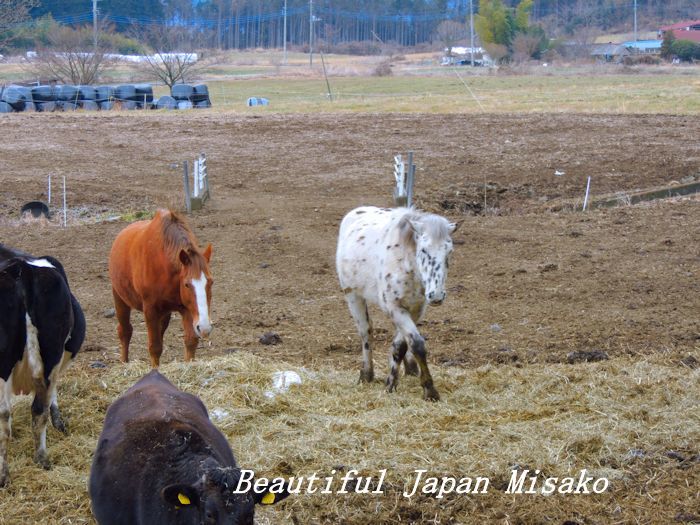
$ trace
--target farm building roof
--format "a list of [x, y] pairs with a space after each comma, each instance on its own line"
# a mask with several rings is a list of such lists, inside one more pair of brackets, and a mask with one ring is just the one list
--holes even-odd
[[689, 40], [695, 42], [700, 42], [700, 30], [689, 30], [691, 31], [683, 30], [673, 30], [672, 32], [674, 36], [677, 40]]
[[607, 44], [596, 44], [592, 45], [591, 50], [591, 56], [621, 56], [630, 54], [629, 50], [623, 45], [619, 44], [609, 43]]
[[625, 47], [629, 49], [635, 49], [639, 51], [643, 51], [660, 50], [662, 42], [662, 40], [639, 40], [637, 41], [629, 41], [622, 44]]
[[660, 31], [677, 30], [682, 30], [689, 31], [696, 30], [696, 31], [700, 30], [700, 20], [694, 20], [681, 22], [675, 24], [664, 26], [659, 28]]

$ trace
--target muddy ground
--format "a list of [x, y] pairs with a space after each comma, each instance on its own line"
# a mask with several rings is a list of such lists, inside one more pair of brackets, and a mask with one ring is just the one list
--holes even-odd
[[[686, 351], [698, 345], [700, 222], [698, 202], [693, 199], [580, 213], [571, 210], [580, 203], [589, 175], [594, 196], [670, 184], [700, 174], [700, 123], [694, 117], [543, 115], [522, 116], [372, 115], [247, 116], [203, 113], [118, 115], [14, 115], [4, 117], [0, 149], [2, 241], [33, 253], [52, 253], [62, 259], [89, 321], [87, 347], [113, 358], [116, 351], [115, 320], [103, 315], [112, 305], [106, 259], [113, 239], [126, 222], [93, 222], [162, 206], [183, 207], [181, 162], [207, 152], [213, 199], [189, 219], [201, 243], [213, 243], [215, 329], [210, 346], [200, 349], [199, 355], [243, 349], [310, 365], [322, 360], [353, 367], [359, 361], [358, 342], [333, 271], [336, 230], [344, 213], [359, 204], [391, 205], [393, 155], [413, 150], [417, 167], [416, 195], [419, 206], [464, 221], [455, 238], [456, 248], [451, 264], [448, 301], [429, 311], [423, 325], [432, 361], [449, 365], [475, 367], [489, 361], [525, 362], [562, 361], [570, 351], [600, 349], [611, 355]], [[47, 174], [53, 174], [54, 200], [66, 175], [70, 228], [20, 225], [16, 220], [20, 206], [28, 200], [45, 199]], [[181, 327], [174, 323], [169, 331], [164, 359], [182, 359]], [[133, 357], [145, 358], [145, 326], [137, 313]], [[257, 338], [267, 330], [278, 332], [284, 342], [274, 348], [260, 345]], [[388, 322], [376, 315], [380, 345], [389, 345]]]
[[[486, 363], [517, 367], [523, 363], [565, 362], [570, 352], [600, 350], [609, 356], [671, 354], [683, 358], [700, 346], [700, 200], [685, 198], [583, 213], [579, 210], [588, 175], [594, 197], [700, 179], [700, 122], [696, 117], [552, 114], [548, 115], [245, 115], [204, 112], [190, 113], [4, 115], [0, 143], [0, 241], [35, 254], [52, 254], [62, 260], [88, 320], [88, 336], [78, 367], [98, 361], [112, 365], [119, 357], [107, 264], [111, 242], [130, 217], [162, 207], [182, 208], [182, 161], [207, 153], [213, 198], [189, 219], [201, 244], [213, 243], [213, 330], [211, 343], [200, 346], [198, 357], [231, 352], [249, 352], [310, 367], [326, 364], [359, 369], [359, 342], [334, 274], [336, 232], [343, 214], [359, 204], [391, 205], [393, 155], [413, 150], [417, 170], [416, 199], [419, 206], [463, 222], [454, 239], [446, 303], [429, 309], [421, 327], [433, 366], [478, 367]], [[55, 200], [63, 176], [67, 178], [68, 228], [58, 227], [58, 209], [51, 224], [24, 224], [17, 219], [22, 203], [46, 197], [46, 177], [52, 174]], [[376, 314], [378, 374], [384, 374], [392, 330], [387, 320]], [[167, 335], [163, 362], [183, 359], [182, 328], [174, 321]], [[147, 360], [145, 325], [140, 312], [134, 315], [133, 359]], [[264, 347], [257, 339], [270, 330], [280, 335], [282, 344]]]

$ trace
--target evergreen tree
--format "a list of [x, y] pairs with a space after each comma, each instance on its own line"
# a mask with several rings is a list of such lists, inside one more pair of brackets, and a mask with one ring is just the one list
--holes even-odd
[[660, 54], [661, 57], [667, 59], [671, 59], [673, 55], [673, 50], [672, 52], [673, 45], [676, 40], [675, 36], [672, 31], [665, 31], [664, 36], [661, 47]]

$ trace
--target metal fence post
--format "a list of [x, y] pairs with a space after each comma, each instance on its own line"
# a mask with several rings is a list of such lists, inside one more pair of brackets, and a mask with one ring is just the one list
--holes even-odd
[[406, 189], [407, 197], [407, 202], [406, 207], [412, 207], [413, 189], [415, 173], [415, 166], [413, 163], [413, 152], [409, 150], [408, 157], [408, 163], [407, 186], [407, 191]]
[[396, 206], [401, 207], [406, 206], [407, 202], [405, 172], [405, 165], [400, 154], [394, 157], [394, 174], [396, 183], [396, 187], [394, 191], [394, 202]]
[[191, 201], [190, 188], [188, 168], [188, 162], [189, 161], [185, 160], [183, 166], [184, 191], [185, 193], [185, 204], [187, 213], [191, 213]]
[[210, 192], [208, 178], [208, 174], [206, 162], [206, 157], [205, 153], [200, 153], [200, 166], [202, 170], [203, 176], [203, 199], [210, 199]]

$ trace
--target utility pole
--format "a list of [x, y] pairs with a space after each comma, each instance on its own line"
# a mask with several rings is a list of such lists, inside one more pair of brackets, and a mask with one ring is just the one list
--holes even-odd
[[309, 33], [310, 31], [309, 37], [310, 59], [310, 67], [312, 67], [313, 59], [313, 0], [309, 0], [309, 7], [310, 11], [309, 20]]
[[472, 0], [469, 0], [470, 24], [470, 48], [471, 52], [470, 57], [472, 68], [474, 65], [474, 35], [473, 4]]
[[637, 0], [634, 0], [634, 40], [636, 43], [637, 39]]
[[93, 43], [95, 50], [97, 47], [97, 21], [98, 17], [97, 0], [92, 0], [92, 4], [93, 26]]
[[284, 17], [283, 40], [283, 61], [284, 65], [287, 65], [287, 0], [284, 0]]

